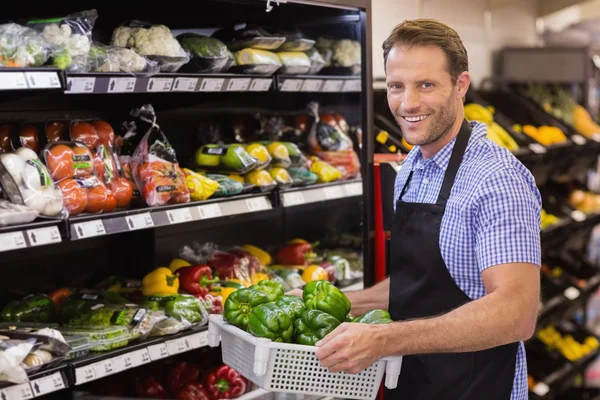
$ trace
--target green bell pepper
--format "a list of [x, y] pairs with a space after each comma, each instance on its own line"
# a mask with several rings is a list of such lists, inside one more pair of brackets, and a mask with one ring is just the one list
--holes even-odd
[[300, 315], [302, 316], [294, 321], [294, 335], [295, 343], [305, 345], [313, 346], [340, 325], [339, 320], [323, 311], [317, 310], [306, 310]]
[[254, 308], [262, 304], [269, 302], [269, 298], [265, 293], [248, 288], [237, 290], [228, 296], [225, 302], [224, 307], [223, 316], [226, 321], [239, 328], [247, 331], [249, 317]]
[[368, 312], [362, 316], [355, 318], [352, 322], [358, 323], [371, 324], [385, 324], [393, 322], [389, 313], [384, 310], [379, 309], [373, 310]]
[[342, 291], [326, 280], [322, 280], [318, 281], [313, 281], [308, 283], [303, 290], [303, 297], [307, 310], [321, 310], [333, 316], [339, 321], [345, 321], [347, 315], [350, 311], [351, 307], [351, 303]]
[[91, 290], [91, 291], [86, 290], [82, 291], [78, 291], [72, 294], [63, 301], [60, 308], [60, 317], [63, 322], [67, 322], [85, 313], [89, 312], [100, 304], [118, 304], [123, 305], [130, 303], [126, 298], [115, 292]]
[[163, 310], [167, 316], [172, 317], [182, 322], [188, 322], [191, 324], [195, 324], [203, 321], [206, 314], [199, 299], [191, 295], [155, 295], [145, 297], [140, 304], [140, 306], [154, 311]]
[[300, 317], [301, 313], [306, 309], [303, 301], [299, 298], [295, 296], [285, 295], [276, 300], [275, 304], [285, 312], [290, 318], [293, 321]]
[[249, 287], [251, 289], [265, 293], [268, 297], [271, 302], [276, 300], [284, 294], [283, 286], [278, 282], [270, 280], [262, 280], [256, 284]]
[[41, 294], [27, 296], [21, 300], [14, 300], [8, 303], [2, 310], [1, 314], [0, 314], [3, 321], [17, 322], [49, 322], [53, 321], [55, 314], [55, 307], [53, 302], [47, 295]]
[[248, 332], [257, 337], [267, 338], [277, 342], [291, 343], [294, 330], [293, 322], [286, 312], [273, 303], [266, 303], [255, 307], [249, 317], [248, 326]]

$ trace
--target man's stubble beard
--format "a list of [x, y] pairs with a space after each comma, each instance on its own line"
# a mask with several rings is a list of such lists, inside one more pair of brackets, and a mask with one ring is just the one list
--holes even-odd
[[[443, 137], [452, 127], [456, 119], [456, 113], [455, 106], [448, 104], [445, 108], [441, 109], [439, 114], [432, 114], [428, 119], [433, 117], [435, 120], [428, 130], [426, 137], [418, 143], [412, 143], [405, 135], [404, 139], [412, 146], [425, 146], [434, 143]], [[402, 128], [403, 117], [394, 114], [397, 124]]]

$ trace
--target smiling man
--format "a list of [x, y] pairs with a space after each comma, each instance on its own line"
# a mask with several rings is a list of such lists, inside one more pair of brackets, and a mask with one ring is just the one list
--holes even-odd
[[389, 107], [401, 128], [406, 141], [415, 146], [406, 159], [396, 179], [395, 216], [391, 238], [390, 277], [372, 288], [348, 293], [354, 316], [376, 308], [388, 309], [395, 322], [387, 325], [343, 324], [318, 344], [317, 357], [332, 371], [359, 372], [380, 358], [395, 355], [405, 356], [397, 389], [386, 393], [387, 399], [430, 400], [434, 399], [489, 400], [528, 399], [526, 356], [523, 341], [531, 337], [535, 329], [540, 291], [540, 195], [532, 175], [513, 155], [486, 138], [486, 124], [465, 121], [463, 103], [470, 84], [467, 53], [456, 31], [435, 20], [419, 19], [399, 24], [383, 44]]

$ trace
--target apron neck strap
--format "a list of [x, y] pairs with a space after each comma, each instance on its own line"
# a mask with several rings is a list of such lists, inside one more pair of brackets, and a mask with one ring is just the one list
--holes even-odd
[[463, 156], [467, 147], [468, 142], [471, 135], [472, 128], [465, 119], [457, 136], [455, 144], [446, 171], [436, 204], [439, 205], [445, 206], [450, 195], [455, 179], [457, 173], [462, 161]]

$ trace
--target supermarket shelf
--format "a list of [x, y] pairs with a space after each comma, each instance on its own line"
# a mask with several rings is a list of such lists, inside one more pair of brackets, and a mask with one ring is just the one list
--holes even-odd
[[66, 80], [66, 94], [108, 94], [131, 93], [192, 92], [230, 92], [267, 91], [272, 87], [273, 81], [272, 76], [240, 74], [197, 74], [175, 73], [164, 73], [148, 76], [124, 73], [87, 73], [83, 74], [68, 74]]
[[360, 76], [332, 76], [298, 75], [277, 75], [275, 79], [276, 83], [276, 87], [278, 91], [287, 92], [316, 92], [329, 93], [352, 92], [362, 92], [362, 85]]
[[11, 90], [64, 90], [64, 76], [61, 70], [46, 68], [11, 68], [9, 69], [3, 69], [0, 73], [0, 91]]
[[337, 199], [362, 196], [363, 191], [362, 182], [359, 178], [358, 180], [348, 181], [338, 183], [318, 185], [314, 185], [307, 188], [299, 188], [287, 189], [281, 193], [281, 200], [284, 208], [324, 201], [337, 200]]
[[60, 243], [62, 239], [60, 228], [61, 220], [55, 219], [41, 219], [32, 223], [6, 226], [0, 228], [0, 252], [29, 248], [45, 245]]
[[23, 384], [4, 384], [0, 385], [0, 399], [11, 399], [22, 400], [38, 397], [64, 389], [68, 387], [69, 368], [68, 364], [64, 363], [57, 366], [30, 375], [30, 381]]
[[[271, 399], [271, 393], [263, 389], [257, 389], [236, 398], [235, 400], [250, 400], [261, 399], [264, 397], [267, 399]], [[106, 396], [102, 395], [97, 395], [93, 393], [85, 392], [80, 392], [78, 391], [74, 393], [74, 399], [79, 400], [108, 400]], [[110, 400], [134, 400], [134, 398], [130, 397], [110, 396]]]
[[259, 194], [252, 194], [223, 199], [218, 199], [153, 208], [131, 210], [102, 214], [72, 217], [69, 221], [69, 229], [71, 240], [77, 240], [144, 229], [180, 224], [221, 217], [265, 211], [273, 209], [273, 204], [267, 195]]

